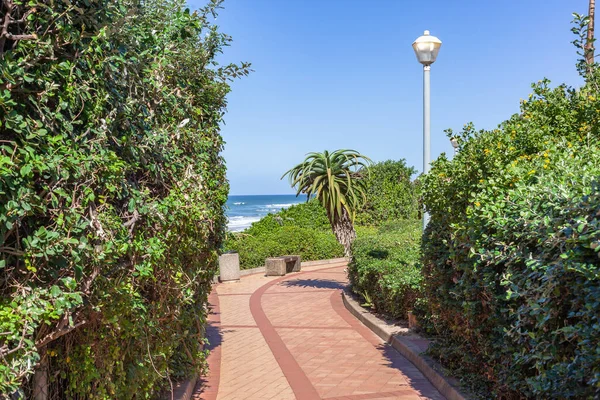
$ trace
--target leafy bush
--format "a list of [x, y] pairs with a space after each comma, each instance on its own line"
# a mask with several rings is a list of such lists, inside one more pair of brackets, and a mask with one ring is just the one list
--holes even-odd
[[598, 144], [599, 96], [595, 71], [580, 90], [561, 86], [551, 90], [546, 80], [533, 86], [533, 94], [521, 104], [521, 111], [492, 131], [476, 131], [468, 124], [459, 136], [460, 151], [452, 161], [442, 157], [435, 162], [430, 173], [423, 180], [424, 201], [432, 217], [423, 241], [423, 265], [425, 289], [432, 319], [441, 337], [440, 344], [434, 353], [485, 397], [532, 398], [597, 398], [600, 394], [600, 276], [600, 148]]
[[265, 234], [273, 230], [279, 229], [283, 226], [291, 226], [326, 232], [331, 232], [331, 226], [327, 217], [326, 211], [316, 199], [311, 199], [310, 201], [294, 205], [286, 209], [282, 209], [275, 213], [268, 214], [259, 221], [255, 222], [247, 229], [243, 233], [255, 236]]
[[317, 260], [343, 257], [343, 248], [337, 241], [332, 233], [295, 226], [284, 226], [266, 233], [255, 236], [235, 235], [233, 239], [227, 241], [227, 249], [238, 252], [240, 257], [240, 264], [242, 269], [264, 266], [265, 258], [285, 255], [300, 255], [303, 261]]
[[418, 210], [417, 197], [415, 187], [410, 178], [417, 172], [413, 167], [408, 167], [404, 159], [397, 161], [390, 160], [373, 164], [370, 168], [370, 172], [366, 180], [366, 203], [356, 215], [356, 223], [360, 225], [379, 225], [387, 221], [392, 221], [402, 219], [412, 219], [417, 217]]
[[189, 13], [182, 0], [36, 1], [4, 2], [0, 15], [10, 22], [10, 31], [0, 31], [0, 322], [2, 357], [0, 361], [0, 393], [19, 391], [28, 398], [31, 394], [31, 377], [36, 366], [48, 367], [49, 398], [148, 398], [169, 385], [169, 378], [194, 373], [202, 366], [203, 354], [199, 346], [206, 299], [224, 229], [223, 207], [227, 196], [224, 162], [219, 154], [223, 144], [219, 131], [229, 89], [227, 80], [246, 72], [247, 66], [216, 67], [214, 57], [230, 39], [208, 23], [220, 1], [214, 1], [198, 13]]
[[337, 241], [331, 230], [324, 208], [315, 199], [306, 203], [298, 204], [274, 214], [267, 215], [243, 232], [230, 234], [224, 245], [224, 251], [238, 251], [240, 258], [240, 268], [245, 269], [264, 266], [265, 258], [291, 254], [300, 255], [303, 261], [316, 260], [343, 257], [343, 248]]
[[399, 318], [407, 318], [407, 312], [413, 309], [416, 301], [420, 297], [422, 278], [420, 271], [420, 249], [421, 227], [420, 223], [416, 221], [403, 221], [386, 224], [377, 229], [361, 229], [353, 246], [353, 259], [348, 268], [348, 272], [353, 291], [363, 297], [377, 311]]

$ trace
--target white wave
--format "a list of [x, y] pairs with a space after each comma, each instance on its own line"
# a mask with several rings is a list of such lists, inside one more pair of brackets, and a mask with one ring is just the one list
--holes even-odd
[[299, 203], [288, 203], [284, 204], [273, 204], [265, 205], [265, 208], [268, 209], [275, 209], [288, 208]]
[[242, 231], [249, 227], [254, 222], [260, 221], [261, 217], [253, 216], [254, 217], [240, 216], [233, 216], [235, 217], [230, 217], [227, 226], [229, 231], [233, 232], [237, 232]]
[[235, 202], [232, 204], [237, 205], [244, 205], [247, 203], [243, 202]]

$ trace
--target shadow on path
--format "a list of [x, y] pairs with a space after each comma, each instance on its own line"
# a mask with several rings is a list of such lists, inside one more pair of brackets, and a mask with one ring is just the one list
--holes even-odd
[[321, 279], [295, 279], [282, 282], [281, 285], [287, 287], [315, 288], [320, 289], [344, 289], [346, 285], [338, 281], [333, 280]]
[[218, 297], [215, 292], [210, 295], [214, 298], [209, 306], [209, 320], [205, 326], [205, 336], [208, 342], [204, 345], [204, 349], [209, 351], [207, 360], [207, 364], [210, 369], [202, 373], [198, 378], [195, 389], [192, 395], [192, 400], [216, 400], [218, 392], [220, 377], [221, 352], [223, 339], [223, 330], [217, 325], [220, 321], [220, 308], [218, 302]]
[[388, 366], [401, 372], [406, 378], [411, 387], [421, 395], [428, 399], [436, 400], [441, 399], [445, 399], [432, 385], [422, 373], [409, 361], [388, 343], [383, 343], [375, 347], [384, 355], [388, 363]]

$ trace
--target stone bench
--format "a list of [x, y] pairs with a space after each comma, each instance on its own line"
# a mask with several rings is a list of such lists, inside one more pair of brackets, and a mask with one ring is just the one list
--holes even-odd
[[301, 257], [297, 255], [288, 255], [290, 256], [272, 257], [266, 259], [265, 264], [265, 276], [284, 276], [288, 272], [299, 272], [301, 269]]

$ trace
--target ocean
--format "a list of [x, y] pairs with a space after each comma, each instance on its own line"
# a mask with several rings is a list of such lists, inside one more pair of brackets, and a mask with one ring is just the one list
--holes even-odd
[[242, 231], [247, 228], [253, 223], [270, 213], [274, 213], [280, 210], [306, 201], [306, 195], [301, 195], [297, 197], [294, 195], [240, 195], [236, 196], [229, 196], [227, 203], [227, 207], [226, 212], [229, 220], [228, 225], [228, 229], [233, 232]]

